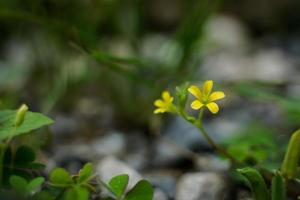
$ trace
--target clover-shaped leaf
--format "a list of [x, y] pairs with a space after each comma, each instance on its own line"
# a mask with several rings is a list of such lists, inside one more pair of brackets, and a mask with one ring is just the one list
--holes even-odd
[[128, 184], [129, 178], [130, 177], [126, 174], [123, 174], [116, 176], [111, 179], [108, 184], [108, 187], [113, 194], [118, 198], [120, 198], [123, 194], [125, 191]]
[[84, 183], [89, 181], [91, 177], [93, 172], [93, 168], [91, 163], [86, 163], [88, 164], [85, 164], [83, 168], [79, 171], [78, 178], [78, 183]]
[[84, 188], [80, 187], [74, 187], [69, 189], [68, 189], [65, 194], [65, 200], [88, 200], [89, 194], [88, 190]]
[[50, 175], [50, 182], [53, 186], [58, 187], [67, 187], [73, 184], [73, 181], [71, 175], [65, 169], [61, 168], [57, 168], [53, 170]]
[[150, 183], [149, 182], [145, 180], [141, 180], [126, 194], [125, 199], [126, 200], [152, 200], [154, 192], [152, 187]]
[[14, 175], [10, 177], [10, 183], [14, 190], [20, 195], [24, 197], [33, 196], [38, 191], [45, 180], [43, 177], [38, 177], [34, 179], [29, 182], [25, 179], [24, 178], [19, 176]]

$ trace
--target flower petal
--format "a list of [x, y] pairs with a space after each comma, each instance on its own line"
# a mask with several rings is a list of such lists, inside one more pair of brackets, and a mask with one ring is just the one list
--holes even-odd
[[170, 101], [171, 97], [172, 98], [169, 92], [168, 91], [164, 91], [162, 94], [162, 99], [167, 102]]
[[207, 82], [206, 80], [203, 86], [203, 91], [204, 95], [209, 96], [212, 90], [213, 86], [213, 81], [212, 80], [208, 80]]
[[193, 85], [189, 87], [188, 90], [190, 93], [198, 99], [201, 99], [202, 95], [202, 93], [198, 87], [194, 85]]
[[154, 101], [154, 105], [157, 107], [163, 107], [164, 106], [164, 102], [161, 100], [159, 99]]
[[215, 114], [219, 111], [219, 107], [218, 106], [215, 102], [212, 102], [206, 105], [206, 107], [214, 114]]
[[224, 98], [225, 96], [224, 92], [220, 91], [215, 91], [217, 92], [213, 92], [209, 97], [209, 100], [212, 101], [214, 101], [219, 100]]
[[203, 105], [200, 101], [196, 100], [191, 103], [191, 108], [195, 110], [196, 110], [200, 109]]
[[166, 112], [166, 109], [160, 108], [158, 108], [154, 110], [154, 114], [157, 114]]

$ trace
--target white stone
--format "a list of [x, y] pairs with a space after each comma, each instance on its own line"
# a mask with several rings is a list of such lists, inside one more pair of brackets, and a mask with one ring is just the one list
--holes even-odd
[[215, 173], [205, 173], [201, 172], [197, 173], [189, 173], [182, 176], [178, 182], [175, 200], [218, 200], [222, 199], [222, 194], [224, 191], [225, 187], [225, 183], [222, 177], [219, 175]]

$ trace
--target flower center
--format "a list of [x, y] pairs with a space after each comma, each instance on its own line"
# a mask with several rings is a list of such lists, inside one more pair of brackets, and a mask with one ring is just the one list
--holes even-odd
[[202, 98], [202, 103], [205, 104], [209, 103], [209, 96], [205, 95], [203, 95]]

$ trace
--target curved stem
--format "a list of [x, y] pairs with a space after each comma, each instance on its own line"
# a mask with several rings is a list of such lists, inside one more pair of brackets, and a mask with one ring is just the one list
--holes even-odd
[[226, 149], [220, 146], [216, 143], [213, 140], [208, 134], [203, 127], [201, 123], [200, 125], [197, 125], [197, 127], [200, 131], [201, 134], [212, 147], [220, 154], [224, 156], [229, 159], [232, 164], [234, 164], [238, 163], [234, 157], [228, 153]]
[[197, 120], [192, 120], [194, 121], [188, 120], [189, 118], [187, 114], [183, 111], [184, 112], [180, 113], [183, 118], [190, 123], [197, 127], [201, 134], [213, 149], [230, 160], [231, 164], [237, 164], [239, 163], [232, 155], [228, 153], [226, 149], [220, 146], [216, 143], [214, 141], [205, 130], [203, 127], [202, 122], [202, 118], [204, 113], [204, 109], [202, 108], [201, 107]]

